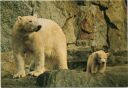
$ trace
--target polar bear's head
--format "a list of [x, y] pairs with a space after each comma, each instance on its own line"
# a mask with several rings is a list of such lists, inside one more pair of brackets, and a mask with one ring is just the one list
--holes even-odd
[[38, 24], [37, 20], [38, 20], [36, 16], [22, 16], [24, 17], [19, 16], [18, 17], [17, 21], [21, 29], [21, 31], [26, 32], [36, 32], [40, 30], [41, 29], [41, 25]]
[[100, 50], [101, 51], [97, 51], [95, 54], [96, 58], [96, 62], [99, 64], [101, 64], [106, 63], [109, 55], [109, 53], [105, 53], [104, 51]]

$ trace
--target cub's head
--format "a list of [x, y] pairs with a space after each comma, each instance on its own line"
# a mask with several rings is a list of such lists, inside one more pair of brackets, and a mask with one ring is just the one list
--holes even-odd
[[24, 17], [18, 16], [17, 21], [19, 25], [22, 32], [34, 32], [35, 31], [36, 32], [40, 30], [41, 29], [41, 25], [38, 24], [37, 20], [38, 20], [36, 16], [22, 16]]
[[96, 61], [99, 65], [100, 64], [106, 63], [109, 55], [109, 53], [105, 53], [105, 52], [101, 50], [99, 51], [98, 51], [95, 53], [96, 57]]

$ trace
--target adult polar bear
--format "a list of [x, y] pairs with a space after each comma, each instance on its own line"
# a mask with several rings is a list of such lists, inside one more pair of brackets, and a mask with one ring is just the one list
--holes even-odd
[[14, 78], [19, 77], [24, 77], [26, 76], [25, 69], [25, 62], [24, 58], [25, 54], [29, 54], [34, 56], [35, 60], [34, 59], [35, 67], [34, 71], [33, 71], [28, 74], [35, 76], [37, 76], [44, 72], [45, 72], [45, 61], [47, 58], [45, 57], [49, 57], [52, 62], [55, 62], [52, 64], [57, 65], [58, 69], [68, 69], [67, 62], [67, 51], [66, 38], [62, 30], [58, 24], [51, 20], [40, 18], [35, 17], [37, 16], [22, 16], [24, 17], [19, 16], [17, 19], [16, 23], [14, 24], [13, 31], [13, 36], [12, 41], [14, 58], [15, 58], [17, 66], [17, 71], [15, 75], [14, 73]]

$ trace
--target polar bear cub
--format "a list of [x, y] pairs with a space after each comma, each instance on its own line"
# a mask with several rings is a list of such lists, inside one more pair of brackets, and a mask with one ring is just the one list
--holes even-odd
[[88, 58], [87, 64], [87, 68], [86, 72], [89, 73], [98, 73], [96, 72], [104, 73], [105, 72], [107, 60], [109, 53], [106, 53], [102, 50], [98, 50], [100, 51], [97, 51], [91, 54]]

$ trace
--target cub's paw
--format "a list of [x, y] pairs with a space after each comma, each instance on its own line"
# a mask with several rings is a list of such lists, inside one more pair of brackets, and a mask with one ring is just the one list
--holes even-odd
[[21, 71], [17, 72], [17, 73], [13, 75], [13, 78], [22, 78], [26, 76], [25, 71]]
[[34, 76], [36, 77], [45, 72], [46, 71], [33, 71], [29, 73], [29, 75]]

